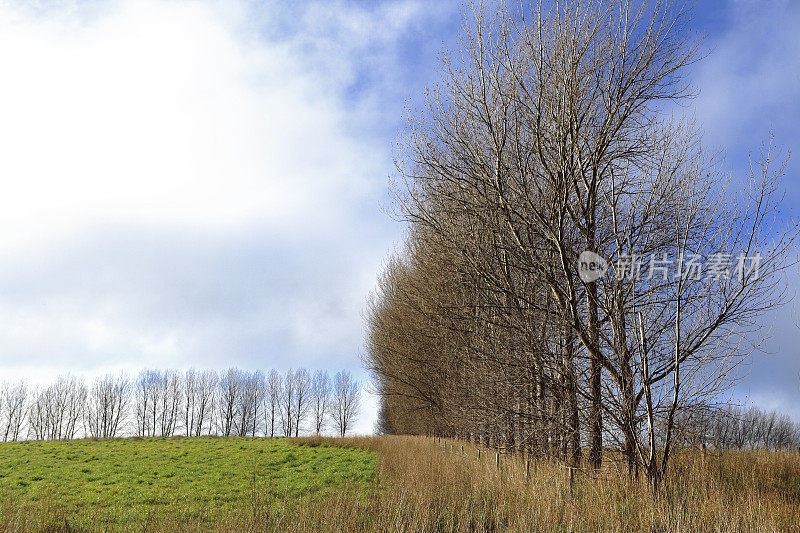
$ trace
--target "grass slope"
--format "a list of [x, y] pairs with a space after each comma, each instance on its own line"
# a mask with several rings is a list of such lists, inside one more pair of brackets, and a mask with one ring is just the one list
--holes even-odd
[[355, 483], [365, 487], [374, 478], [376, 458], [374, 452], [361, 449], [347, 449], [328, 446], [296, 446], [283, 439], [201, 438], [169, 438], [122, 439], [101, 441], [83, 440], [64, 442], [28, 442], [0, 444], [0, 485], [4, 493], [4, 516], [24, 519], [24, 523], [6, 523], [7, 527], [33, 529], [66, 526], [90, 529], [140, 529], [169, 517], [181, 523], [214, 524], [231, 515], [274, 509], [288, 505], [303, 505], [304, 500], [325, 493], [334, 487]]

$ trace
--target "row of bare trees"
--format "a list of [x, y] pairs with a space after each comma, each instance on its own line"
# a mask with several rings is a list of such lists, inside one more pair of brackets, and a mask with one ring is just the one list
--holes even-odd
[[346, 371], [337, 372], [332, 379], [326, 371], [311, 372], [302, 368], [281, 373], [273, 369], [267, 374], [232, 368], [222, 372], [211, 370], [144, 370], [133, 380], [122, 374], [110, 374], [97, 378], [89, 384], [74, 376], [62, 376], [50, 385], [32, 389], [24, 380], [13, 384], [5, 382], [0, 386], [0, 425], [4, 442], [24, 439], [58, 440], [82, 437], [111, 438], [126, 436], [197, 436], [208, 435], [231, 436], [298, 436], [302, 433], [320, 434], [328, 429], [343, 437], [351, 429], [359, 413], [361, 392], [359, 383]]
[[[436, 433], [480, 440], [497, 448], [559, 458], [574, 466], [600, 467], [608, 448], [620, 450], [632, 477], [643, 471], [657, 490], [675, 445], [676, 421], [711, 403], [730, 384], [737, 365], [759, 344], [763, 313], [785, 302], [782, 274], [791, 264], [798, 231], [778, 215], [784, 162], [768, 145], [743, 180], [725, 175], [718, 155], [708, 153], [692, 120], [677, 120], [668, 109], [692, 95], [683, 72], [702, 55], [690, 32], [691, 9], [680, 3], [575, 0], [511, 12], [502, 7], [490, 14], [479, 8], [464, 29], [460, 50], [445, 57], [441, 84], [429, 92], [428, 107], [411, 116], [409, 130], [400, 143], [395, 205], [399, 217], [408, 222], [408, 237], [402, 250], [389, 260], [367, 313], [368, 333], [365, 359], [381, 393], [380, 430], [395, 433]], [[590, 275], [611, 266], [605, 276]]]
[[736, 450], [752, 450], [759, 449], [776, 451], [800, 448], [800, 424], [794, 422], [790, 416], [774, 411], [765, 411], [753, 406], [746, 410], [734, 405], [723, 405], [711, 408], [697, 409], [676, 420], [676, 439], [681, 446], [699, 449]]

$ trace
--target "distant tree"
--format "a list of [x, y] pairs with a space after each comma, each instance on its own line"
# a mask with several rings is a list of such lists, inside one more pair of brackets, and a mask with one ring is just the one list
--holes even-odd
[[159, 382], [161, 402], [160, 411], [160, 422], [159, 427], [161, 436], [169, 437], [174, 435], [180, 419], [180, 411], [182, 391], [182, 385], [180, 376], [175, 370], [166, 370], [161, 374], [161, 378]]
[[136, 407], [136, 434], [139, 436], [153, 436], [155, 433], [155, 409], [157, 392], [155, 385], [158, 378], [158, 371], [146, 369], [141, 371], [134, 384], [134, 399]]
[[293, 432], [294, 422], [294, 418], [295, 386], [294, 371], [290, 368], [284, 376], [284, 383], [281, 398], [281, 420], [284, 437], [291, 437]]
[[134, 384], [134, 400], [136, 407], [136, 431], [139, 436], [171, 436], [175, 434], [182, 417], [181, 406], [184, 395], [182, 391], [182, 378], [175, 370], [160, 370], [146, 369], [140, 373]]
[[239, 403], [239, 398], [242, 393], [243, 383], [243, 374], [241, 370], [234, 368], [229, 368], [221, 377], [218, 383], [217, 402], [218, 427], [221, 435], [226, 437], [234, 434], [238, 411]]
[[218, 375], [216, 371], [212, 370], [207, 370], [200, 373], [196, 387], [197, 395], [196, 406], [197, 408], [195, 436], [199, 436], [203, 434], [203, 427], [207, 428], [207, 433], [211, 432], [212, 421], [213, 417], [215, 392], [218, 381]]
[[[255, 371], [250, 377], [248, 384], [248, 394], [252, 407], [252, 418], [250, 434], [254, 438], [260, 431], [261, 410], [264, 409], [265, 395], [266, 394], [265, 377], [261, 371]], [[264, 433], [266, 436], [266, 428], [264, 428]]]
[[33, 438], [43, 440], [65, 440], [75, 438], [78, 428], [78, 422], [83, 413], [87, 395], [86, 385], [76, 377], [67, 375], [59, 377], [56, 382], [38, 391], [29, 409], [29, 433]]
[[2, 414], [2, 422], [3, 438], [4, 442], [11, 441], [15, 441], [19, 438], [27, 406], [28, 388], [25, 380], [21, 380], [14, 385], [4, 382], [0, 391], [0, 411]]
[[131, 385], [129, 379], [123, 374], [116, 375], [108, 374], [102, 377], [96, 378], [87, 396], [85, 416], [85, 424], [88, 435], [97, 438], [116, 438], [124, 422], [130, 398]]
[[280, 374], [274, 369], [270, 371], [266, 384], [267, 390], [265, 396], [265, 401], [269, 405], [264, 409], [265, 419], [265, 425], [268, 429], [270, 438], [275, 436], [276, 421], [279, 414], [282, 395], [282, 383]]
[[201, 436], [205, 428], [207, 433], [211, 431], [215, 393], [218, 380], [217, 372], [213, 370], [198, 371], [192, 368], [184, 373], [183, 386], [183, 410], [185, 435], [190, 436]]
[[260, 371], [252, 373], [243, 373], [241, 376], [241, 390], [237, 402], [237, 417], [236, 428], [238, 436], [255, 436], [258, 426], [259, 412], [262, 401], [263, 387], [264, 378]]
[[315, 372], [312, 385], [312, 390], [311, 407], [314, 424], [315, 435], [319, 435], [323, 428], [326, 420], [329, 409], [331, 388], [329, 374], [325, 371], [319, 370]]
[[294, 373], [295, 392], [294, 415], [295, 419], [294, 430], [294, 436], [298, 437], [301, 424], [307, 414], [311, 392], [312, 381], [307, 369], [301, 368]]
[[344, 371], [339, 371], [335, 376], [333, 382], [333, 395], [331, 403], [331, 417], [333, 425], [337, 430], [340, 436], [344, 437], [347, 432], [355, 421], [360, 408], [360, 390], [358, 382], [354, 381], [350, 372]]
[[195, 369], [191, 368], [184, 373], [183, 382], [183, 403], [184, 425], [185, 436], [192, 436], [195, 427], [196, 403], [197, 397], [196, 393], [197, 383], [197, 373]]

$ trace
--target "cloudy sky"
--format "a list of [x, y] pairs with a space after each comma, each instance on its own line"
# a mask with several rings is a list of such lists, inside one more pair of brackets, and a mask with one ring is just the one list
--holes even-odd
[[[402, 226], [385, 215], [393, 146], [406, 106], [420, 103], [424, 87], [436, 82], [439, 51], [454, 44], [461, 16], [457, 2], [285, 2], [137, 0], [100, 2], [0, 2], [0, 364], [0, 379], [48, 380], [64, 371], [89, 376], [112, 370], [133, 373], [144, 367], [277, 368], [297, 367], [349, 369], [361, 376], [362, 307], [385, 257], [402, 238]], [[731, 1], [701, 2], [696, 23], [712, 53], [691, 75], [701, 95], [687, 108], [705, 125], [707, 141], [728, 151], [730, 171], [743, 172], [747, 153], [773, 130], [777, 141], [788, 149], [800, 146], [800, 3]], [[780, 311], [768, 353], [755, 358], [736, 395], [800, 416], [798, 304]], [[792, 162], [786, 180], [789, 205], [800, 209], [797, 163]], [[358, 431], [370, 432], [374, 423], [374, 399], [369, 398]], [[791, 285], [800, 287], [796, 271]]]

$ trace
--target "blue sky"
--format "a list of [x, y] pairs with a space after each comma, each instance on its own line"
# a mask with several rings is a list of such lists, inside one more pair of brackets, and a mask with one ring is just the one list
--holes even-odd
[[[283, 2], [134, 0], [123, 1], [0, 3], [0, 181], [0, 325], [0, 376], [44, 381], [66, 371], [89, 376], [112, 370], [135, 372], [144, 367], [347, 368], [360, 374], [363, 305], [385, 258], [402, 238], [402, 226], [385, 215], [393, 146], [407, 106], [419, 105], [425, 87], [437, 82], [438, 53], [454, 44], [461, 17], [458, 2]], [[704, 126], [708, 143], [727, 150], [729, 171], [744, 172], [747, 152], [774, 129], [776, 141], [788, 149], [800, 146], [800, 38], [800, 4], [794, 2], [700, 2], [695, 23], [713, 54], [693, 69], [692, 78], [701, 95], [687, 107]], [[800, 417], [798, 305], [792, 303], [779, 313], [767, 355], [756, 356], [736, 394]], [[789, 206], [799, 208], [797, 163], [791, 162], [786, 180]], [[357, 430], [371, 432], [376, 401], [370, 398]], [[790, 284], [800, 285], [796, 270]]]

